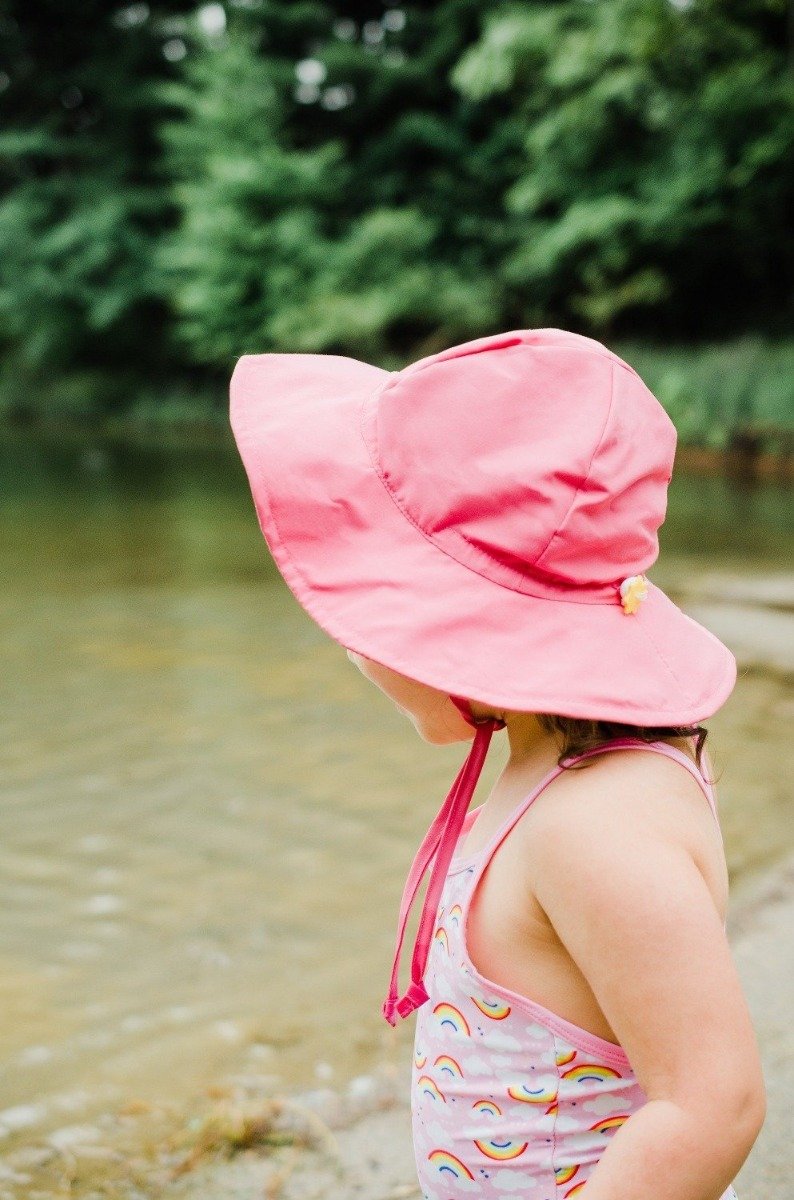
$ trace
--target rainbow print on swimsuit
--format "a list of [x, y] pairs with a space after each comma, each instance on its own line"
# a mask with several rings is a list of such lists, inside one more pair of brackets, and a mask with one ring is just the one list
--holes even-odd
[[564, 1166], [555, 1167], [555, 1179], [557, 1186], [561, 1186], [570, 1182], [580, 1169], [576, 1164], [571, 1166], [563, 1167]]
[[433, 1014], [437, 1019], [440, 1026], [445, 1026], [457, 1033], [467, 1037], [471, 1036], [470, 1028], [466, 1018], [460, 1010], [452, 1004], [444, 1002], [436, 1005], [433, 1009]]
[[525, 1142], [504, 1141], [494, 1138], [486, 1141], [475, 1139], [474, 1144], [481, 1152], [489, 1158], [499, 1161], [511, 1160], [520, 1157], [526, 1150], [529, 1143]]
[[471, 1000], [481, 1013], [495, 1020], [504, 1020], [509, 1014], [511, 1009], [509, 1004], [497, 1000], [491, 1001], [472, 995]]
[[604, 1065], [590, 1062], [586, 1062], [574, 1066], [562, 1073], [562, 1079], [585, 1083], [592, 1081], [603, 1082], [610, 1078], [621, 1078], [619, 1071]]
[[514, 1100], [529, 1104], [547, 1104], [557, 1099], [558, 1091], [557, 1086], [542, 1083], [539, 1087], [531, 1088], [526, 1084], [521, 1085], [508, 1087], [507, 1092], [508, 1096]]
[[[469, 900], [487, 863], [482, 855], [456, 868], [454, 859], [445, 881], [435, 933], [443, 929], [447, 942], [429, 958], [424, 980], [430, 1000], [417, 1009], [411, 1095], [414, 1148], [418, 1178], [425, 1200], [499, 1200], [520, 1196], [522, 1200], [577, 1200], [597, 1162], [622, 1125], [647, 1101], [622, 1048], [570, 1023], [522, 995], [501, 988], [479, 974], [468, 955], [464, 937]], [[720, 1200], [736, 1200], [734, 1189], [728, 1189]]]
[[443, 1074], [463, 1078], [463, 1073], [458, 1061], [449, 1055], [441, 1055], [435, 1060], [434, 1067]]
[[466, 1178], [472, 1180], [474, 1176], [467, 1166], [458, 1159], [454, 1154], [442, 1149], [433, 1149], [428, 1156], [428, 1161], [442, 1174], [447, 1173], [456, 1179]]
[[422, 1075], [417, 1083], [417, 1087], [424, 1095], [428, 1096], [432, 1099], [446, 1103], [446, 1098], [434, 1080], [429, 1075]]
[[482, 1099], [474, 1102], [472, 1106], [478, 1113], [485, 1114], [494, 1117], [500, 1117], [503, 1111], [491, 1100]]
[[619, 1127], [628, 1119], [628, 1114], [617, 1115], [603, 1119], [590, 1127], [590, 1132], [602, 1132]]

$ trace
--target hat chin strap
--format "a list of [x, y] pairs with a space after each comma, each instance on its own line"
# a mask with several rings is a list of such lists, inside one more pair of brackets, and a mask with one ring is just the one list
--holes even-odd
[[[399, 914], [397, 938], [388, 995], [382, 1007], [383, 1016], [392, 1026], [396, 1025], [398, 1016], [404, 1018], [429, 999], [423, 981], [432, 933], [446, 876], [468, 807], [482, 769], [493, 732], [506, 724], [495, 717], [476, 722], [467, 700], [457, 697], [450, 697], [467, 722], [475, 727], [476, 732], [469, 754], [460, 769], [444, 802], [416, 854], [404, 888]], [[398, 999], [398, 981], [399, 965], [408, 917], [422, 880], [434, 855], [434, 861], [423, 905], [412, 955], [410, 984], [404, 995]]]
[[505, 723], [495, 718], [486, 718], [479, 720], [474, 716], [471, 707], [470, 702], [467, 698], [450, 695], [449, 698], [453, 704], [467, 723], [476, 729], [486, 721], [492, 719], [498, 721], [496, 728], [503, 728]]

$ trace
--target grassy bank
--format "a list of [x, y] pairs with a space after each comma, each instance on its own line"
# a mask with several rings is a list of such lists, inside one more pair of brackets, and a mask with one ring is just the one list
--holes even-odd
[[[630, 341], [609, 342], [612, 347], [639, 372], [673, 419], [679, 434], [679, 445], [719, 452], [734, 449], [753, 455], [791, 456], [794, 446], [794, 339], [773, 341], [750, 335], [728, 342], [692, 346], [672, 345], [661, 347]], [[111, 385], [98, 374], [90, 373], [56, 380], [34, 381], [0, 380], [0, 423], [70, 426], [92, 432], [124, 435], [151, 431], [192, 433], [225, 439], [228, 431], [226, 382], [185, 385], [170, 383], [163, 386], [115, 379]]]
[[794, 435], [794, 340], [770, 342], [756, 336], [748, 336], [729, 342], [688, 347], [672, 346], [660, 348], [629, 342], [614, 344], [615, 350], [638, 371], [675, 422], [681, 445], [721, 450], [748, 442], [760, 452], [791, 454]]

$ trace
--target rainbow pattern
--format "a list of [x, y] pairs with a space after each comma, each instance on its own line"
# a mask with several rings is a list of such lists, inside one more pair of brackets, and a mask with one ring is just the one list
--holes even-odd
[[467, 1037], [471, 1036], [471, 1031], [464, 1015], [454, 1006], [446, 1002], [442, 1002], [435, 1006], [433, 1010], [433, 1014], [438, 1017], [439, 1022], [442, 1026], [446, 1025], [452, 1028], [456, 1032], [460, 1033]]
[[533, 1090], [523, 1084], [519, 1086], [510, 1086], [507, 1090], [510, 1097], [514, 1099], [525, 1103], [546, 1104], [556, 1100], [557, 1096], [555, 1091], [547, 1087], [543, 1087]]
[[457, 1179], [464, 1178], [474, 1180], [474, 1175], [463, 1162], [450, 1152], [442, 1149], [433, 1149], [428, 1156], [428, 1161], [434, 1165], [441, 1173], [447, 1172]]
[[417, 1070], [422, 1070], [427, 1062], [427, 1055], [421, 1055], [421, 1051], [416, 1051], [414, 1058], [414, 1064]]
[[488, 1099], [481, 1099], [476, 1101], [472, 1104], [472, 1108], [479, 1113], [491, 1116], [502, 1116], [502, 1111], [496, 1103]]
[[422, 1094], [430, 1097], [434, 1100], [439, 1100], [446, 1103], [446, 1098], [431, 1077], [427, 1075], [423, 1075], [417, 1081], [417, 1088]]
[[562, 1166], [554, 1168], [556, 1186], [567, 1184], [575, 1175], [579, 1169], [578, 1165], [564, 1167]]
[[618, 1127], [628, 1120], [628, 1114], [620, 1115], [616, 1115], [603, 1119], [590, 1127], [590, 1132], [604, 1132]]
[[447, 953], [449, 953], [449, 945], [447, 931], [443, 926], [438, 926], [434, 935], [434, 942], [437, 942], [443, 946]]
[[576, 1050], [568, 1052], [561, 1051], [556, 1054], [556, 1063], [558, 1067], [564, 1066], [573, 1060], [576, 1056]]
[[462, 909], [460, 905], [456, 903], [450, 908], [448, 916], [448, 921], [450, 925], [454, 925], [456, 928], [459, 927], [462, 915]]
[[578, 1193], [584, 1188], [587, 1181], [581, 1181], [575, 1185], [564, 1194], [564, 1200], [567, 1200], [568, 1197], [571, 1197]]
[[599, 1064], [586, 1063], [575, 1066], [562, 1074], [562, 1078], [576, 1082], [603, 1082], [610, 1078], [621, 1078], [620, 1073], [612, 1068]]
[[493, 1139], [485, 1141], [475, 1140], [475, 1144], [482, 1154], [491, 1159], [498, 1161], [507, 1161], [515, 1159], [522, 1155], [527, 1150], [528, 1142], [520, 1143], [510, 1140], [502, 1142]]
[[480, 1012], [492, 1019], [497, 1020], [503, 1020], [511, 1013], [511, 1006], [497, 1001], [491, 1002], [474, 996], [470, 996], [473, 1002]]
[[441, 1055], [435, 1061], [434, 1065], [441, 1072], [457, 1078], [463, 1078], [463, 1072], [458, 1062], [452, 1057], [448, 1055]]

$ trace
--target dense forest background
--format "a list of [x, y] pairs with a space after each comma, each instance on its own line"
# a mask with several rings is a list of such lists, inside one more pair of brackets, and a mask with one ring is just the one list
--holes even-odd
[[[216, 3], [1, 0], [0, 5], [0, 410], [98, 418], [117, 412], [170, 415], [225, 413], [227, 378], [239, 353], [277, 349], [353, 354], [391, 367], [452, 342], [508, 327], [557, 324], [632, 347], [686, 434], [709, 437], [748, 417], [781, 423], [790, 418], [794, 182], [791, 13], [785, 0], [559, 0], [549, 3], [341, 3], [238, 0]], [[701, 410], [707, 393], [722, 412], [717, 424]]]

